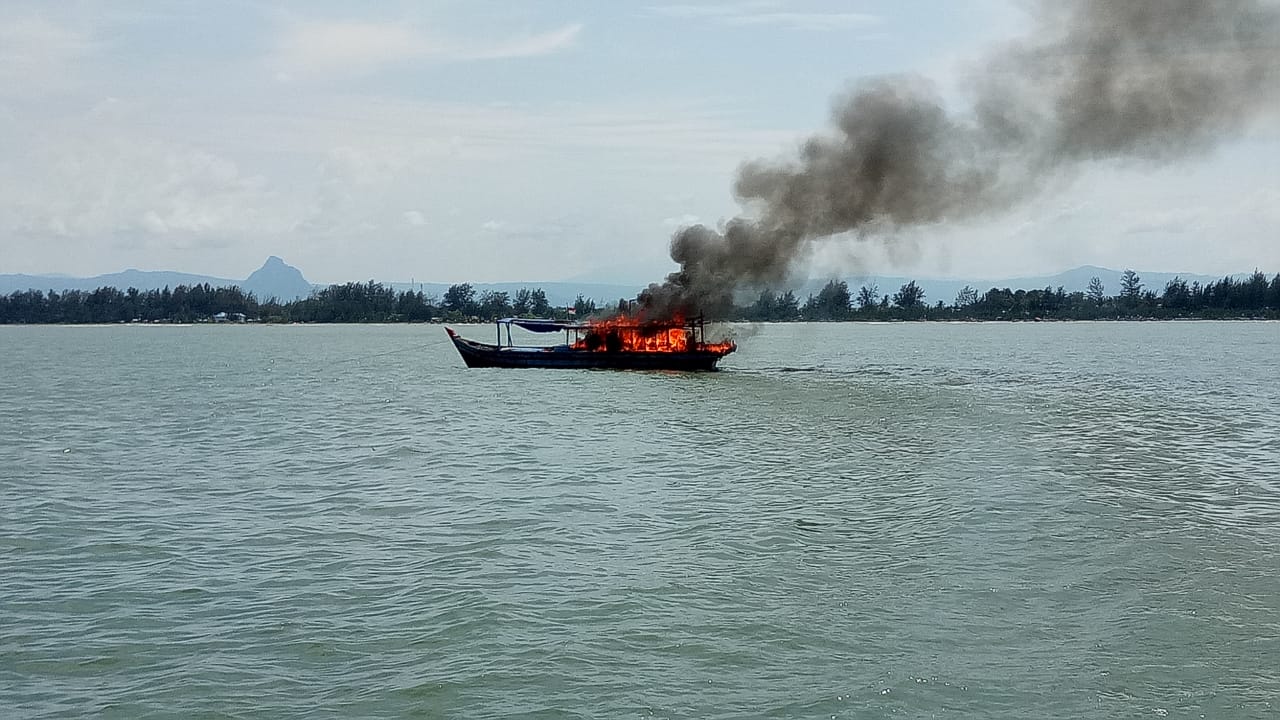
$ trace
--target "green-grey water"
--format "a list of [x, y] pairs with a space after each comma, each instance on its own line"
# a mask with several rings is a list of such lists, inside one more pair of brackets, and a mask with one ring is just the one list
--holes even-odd
[[[782, 325], [742, 329], [741, 349], [715, 374], [464, 369], [439, 326], [0, 327], [0, 713], [5, 717], [845, 718], [862, 717], [1240, 718], [1273, 716], [1280, 705], [1280, 324], [1271, 323]], [[465, 330], [483, 340], [492, 327]]]

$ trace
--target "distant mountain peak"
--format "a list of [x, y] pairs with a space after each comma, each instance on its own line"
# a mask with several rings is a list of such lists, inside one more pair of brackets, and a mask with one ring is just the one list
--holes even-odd
[[287, 302], [308, 297], [312, 291], [312, 286], [298, 269], [285, 263], [282, 258], [271, 254], [262, 267], [252, 273], [241, 285], [242, 290], [253, 293], [261, 302], [274, 298], [282, 302]]

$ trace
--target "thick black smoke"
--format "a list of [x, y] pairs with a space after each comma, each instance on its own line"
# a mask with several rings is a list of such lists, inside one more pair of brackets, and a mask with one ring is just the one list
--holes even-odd
[[729, 305], [738, 289], [775, 285], [784, 281], [815, 239], [841, 233], [867, 234], [881, 229], [960, 219], [1006, 208], [1035, 192], [1045, 179], [1091, 160], [1125, 157], [1164, 162], [1207, 149], [1233, 134], [1280, 99], [1280, 6], [1273, 0], [1044, 0], [1036, 6], [1036, 33], [995, 53], [975, 76], [972, 106], [959, 116], [949, 115], [927, 81], [911, 77], [887, 77], [862, 82], [834, 104], [833, 131], [808, 139], [792, 161], [753, 161], [740, 167], [734, 191], [751, 216], [732, 219], [719, 230], [700, 225], [680, 229], [671, 240], [671, 256], [682, 268], [641, 294], [641, 306], [651, 315], [703, 311], [713, 315]]

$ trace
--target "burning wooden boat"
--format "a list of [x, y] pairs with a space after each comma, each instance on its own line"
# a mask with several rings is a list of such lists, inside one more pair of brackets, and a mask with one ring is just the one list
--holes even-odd
[[[580, 322], [539, 319], [506, 318], [496, 321], [498, 344], [487, 344], [464, 338], [446, 326], [446, 331], [468, 367], [642, 369], [693, 371], [713, 371], [720, 359], [737, 348], [733, 342], [708, 343], [705, 339], [705, 322], [700, 318], [693, 321], [675, 320], [656, 322], [643, 322], [627, 316], [607, 320]], [[511, 330], [512, 326], [536, 333], [565, 333], [564, 344], [537, 346], [517, 346], [512, 342]]]

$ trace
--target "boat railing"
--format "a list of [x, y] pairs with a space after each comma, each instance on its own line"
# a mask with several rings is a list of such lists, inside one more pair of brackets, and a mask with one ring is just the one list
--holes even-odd
[[[515, 347], [510, 330], [512, 325], [531, 332], [538, 333], [565, 332], [565, 345], [573, 346], [581, 338], [583, 333], [590, 332], [598, 328], [590, 322], [541, 318], [524, 318], [508, 317], [495, 320], [498, 347]], [[705, 315], [701, 315], [678, 322], [647, 322], [638, 320], [632, 323], [611, 323], [609, 327], [614, 328], [641, 330], [665, 327], [671, 328], [679, 327], [689, 331], [691, 347], [700, 347], [705, 341]], [[503, 342], [503, 333], [505, 327], [506, 343]]]

